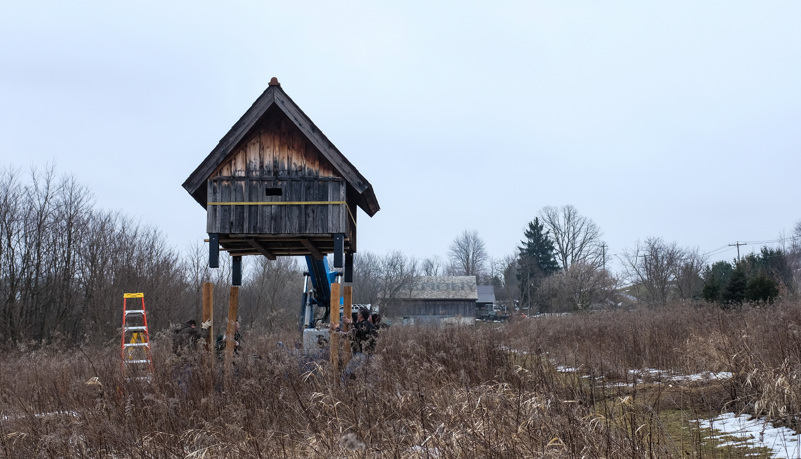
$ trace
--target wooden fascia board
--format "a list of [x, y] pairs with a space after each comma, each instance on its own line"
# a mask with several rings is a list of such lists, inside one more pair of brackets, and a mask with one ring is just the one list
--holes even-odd
[[196, 169], [190, 175], [182, 185], [201, 205], [206, 206], [206, 196], [205, 187], [207, 179], [257, 123], [275, 101], [275, 94], [277, 86], [269, 86], [244, 114], [223, 137], [212, 151]]
[[380, 209], [371, 185], [364, 192], [358, 193], [349, 183], [347, 188], [348, 195], [353, 197], [353, 203], [362, 209], [371, 217], [380, 210]]
[[275, 93], [275, 103], [325, 157], [362, 198], [357, 200], [364, 211], [371, 217], [378, 211], [379, 207], [370, 183], [366, 179], [316, 126], [283, 90], [279, 89]]
[[375, 196], [372, 186], [370, 186], [366, 191], [359, 196], [364, 197], [364, 204], [362, 207], [365, 212], [371, 217], [380, 210], [380, 207]]

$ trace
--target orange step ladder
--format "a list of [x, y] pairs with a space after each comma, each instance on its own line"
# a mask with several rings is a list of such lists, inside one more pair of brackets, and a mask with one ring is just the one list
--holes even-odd
[[[121, 353], [122, 359], [122, 373], [125, 380], [135, 379], [151, 381], [153, 374], [153, 367], [144, 297], [144, 293], [124, 293], [123, 306], [122, 333]], [[132, 300], [132, 307], [127, 305], [127, 300]]]

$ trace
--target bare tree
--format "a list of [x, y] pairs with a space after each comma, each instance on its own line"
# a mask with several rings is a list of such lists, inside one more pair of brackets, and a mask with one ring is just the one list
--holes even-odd
[[79, 240], [86, 231], [93, 199], [91, 193], [72, 176], [64, 176], [60, 181], [54, 207], [54, 227], [51, 242], [56, 253], [52, 264], [59, 277], [54, 279], [57, 284], [57, 290], [55, 294], [57, 298], [56, 305], [51, 312], [44, 319], [50, 323], [43, 323], [44, 328], [53, 327], [57, 324], [63, 324], [69, 332], [75, 328], [68, 325], [73, 318], [74, 310], [80, 298], [77, 277]]
[[460, 235], [455, 238], [450, 247], [449, 252], [449, 256], [452, 267], [454, 267], [456, 275], [473, 276], [480, 276], [484, 274], [488, 256], [483, 239], [479, 236], [477, 231], [471, 231], [465, 230]]
[[684, 300], [688, 300], [699, 296], [703, 288], [703, 281], [701, 274], [707, 264], [707, 258], [698, 252], [698, 248], [694, 249], [685, 249], [681, 255], [681, 259], [676, 266], [674, 275], [678, 297]]
[[297, 320], [301, 302], [302, 271], [297, 262], [297, 258], [289, 257], [279, 257], [275, 260], [270, 260], [265, 257], [254, 257], [251, 269], [254, 270], [242, 287], [241, 316], [244, 323], [250, 326], [259, 323], [268, 331], [292, 328]]
[[27, 186], [25, 192], [28, 197], [28, 205], [24, 212], [24, 249], [23, 253], [24, 279], [21, 291], [21, 300], [26, 306], [20, 312], [20, 331], [27, 336], [40, 339], [45, 329], [44, 321], [52, 301], [50, 297], [52, 287], [46, 284], [52, 274], [50, 261], [52, 260], [49, 251], [53, 246], [48, 244], [47, 238], [51, 233], [53, 222], [54, 201], [56, 196], [55, 169], [50, 164], [41, 175], [36, 168], [31, 168], [31, 184]]
[[645, 301], [658, 304], [666, 304], [673, 295], [678, 273], [688, 257], [684, 251], [675, 242], [669, 243], [664, 242], [661, 238], [652, 237], [647, 239], [643, 243], [637, 242], [633, 249], [624, 250], [621, 259], [626, 277], [634, 286], [640, 288], [640, 293]]
[[395, 298], [402, 290], [412, 288], [414, 281], [419, 274], [418, 263], [414, 258], [407, 258], [401, 251], [394, 251], [382, 257], [370, 252], [365, 252], [354, 259], [354, 303], [376, 304], [383, 300]]
[[608, 271], [596, 269], [592, 264], [574, 263], [567, 270], [563, 270], [545, 279], [535, 295], [541, 311], [562, 312], [584, 310], [594, 307], [607, 307], [614, 304], [615, 293], [618, 282]]
[[121, 326], [122, 309], [117, 301], [123, 292], [145, 291], [150, 301], [148, 305], [165, 313], [153, 315], [151, 324], [156, 328], [184, 297], [185, 283], [178, 267], [178, 257], [169, 249], [160, 233], [155, 228], [145, 228], [114, 213], [92, 211], [92, 194], [71, 176], [56, 177], [54, 166], [49, 166], [41, 172], [32, 167], [27, 184], [20, 181], [16, 171], [0, 171], [0, 310], [0, 343], [16, 343], [30, 340], [41, 343], [56, 339], [81, 340], [89, 334], [104, 341]]
[[801, 246], [801, 220], [800, 220], [795, 224], [792, 236], [795, 244]]
[[373, 304], [377, 302], [381, 291], [381, 276], [382, 262], [379, 256], [371, 252], [358, 253], [354, 256], [353, 277], [353, 302], [359, 304]]
[[580, 215], [573, 205], [566, 205], [561, 207], [547, 206], [540, 210], [539, 216], [554, 243], [557, 255], [563, 269], [568, 269], [574, 262], [601, 268], [604, 262], [603, 243], [600, 238], [601, 232], [598, 226], [590, 219]]
[[212, 274], [213, 269], [208, 266], [208, 248], [199, 240], [194, 242], [185, 250], [183, 260], [183, 270], [186, 276], [186, 280], [199, 295], [201, 294], [202, 284], [211, 282]]
[[401, 251], [394, 251], [383, 258], [381, 265], [381, 298], [388, 300], [394, 299], [401, 290], [405, 289], [412, 289], [418, 274], [417, 261], [413, 258], [407, 258]]
[[513, 305], [520, 299], [520, 292], [519, 281], [517, 278], [518, 258], [514, 253], [501, 258], [493, 259], [491, 263], [491, 282], [494, 288], [496, 298], [496, 302], [504, 304], [510, 310]]
[[19, 337], [17, 327], [20, 304], [18, 297], [22, 276], [21, 252], [22, 248], [22, 210], [25, 205], [23, 188], [19, 181], [18, 171], [11, 169], [0, 170], [0, 284], [2, 295], [0, 299], [0, 343], [11, 342], [16, 342]]
[[435, 255], [435, 256], [425, 259], [422, 264], [422, 271], [425, 276], [437, 276], [442, 275], [445, 271], [444, 262], [440, 257]]

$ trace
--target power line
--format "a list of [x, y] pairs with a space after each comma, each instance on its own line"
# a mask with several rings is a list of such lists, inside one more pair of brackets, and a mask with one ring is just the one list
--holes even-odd
[[729, 250], [734, 250], [729, 247], [736, 247], [738, 251], [738, 259], [739, 257], [739, 245], [755, 245], [778, 244], [790, 242], [801, 239], [801, 235], [797, 236], [790, 236], [783, 238], [768, 240], [749, 240], [732, 244], [728, 244], [709, 251], [702, 254], [705, 256], [711, 256], [726, 252]]
[[720, 247], [708, 252], [704, 253], [703, 256], [710, 256], [725, 252], [731, 250], [728, 245], [723, 245], [725, 246]]
[[738, 262], [740, 259], [740, 251], [739, 249], [741, 245], [747, 245], [747, 242], [740, 243], [739, 241], [733, 244], [727, 244], [730, 246], [736, 246], [737, 248], [737, 256]]

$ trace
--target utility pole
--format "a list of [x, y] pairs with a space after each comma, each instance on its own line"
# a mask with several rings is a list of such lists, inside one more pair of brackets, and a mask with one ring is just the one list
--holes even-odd
[[606, 268], [605, 266], [606, 264], [605, 254], [605, 250], [608, 246], [604, 243], [601, 245], [602, 251], [602, 257], [603, 269], [605, 272]]
[[[637, 256], [643, 258], [643, 261], [644, 275], [647, 276], [649, 275], [649, 271], [648, 260], [650, 256], [649, 254], [642, 254], [644, 255], [639, 255]], [[643, 277], [641, 274], [641, 278]]]
[[727, 244], [730, 246], [735, 246], [737, 247], [737, 251], [738, 257], [737, 255], [738, 263], [740, 260], [740, 252], [739, 247], [742, 245], [747, 245], [747, 243], [746, 242], [740, 243], [739, 241], [733, 244]]

